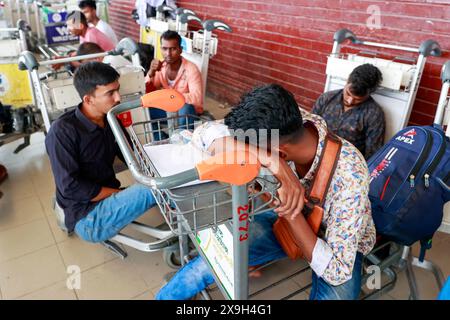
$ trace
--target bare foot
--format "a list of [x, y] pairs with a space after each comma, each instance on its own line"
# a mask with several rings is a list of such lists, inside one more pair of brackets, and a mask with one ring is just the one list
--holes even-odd
[[252, 278], [258, 278], [262, 276], [262, 272], [259, 270], [255, 270], [260, 266], [252, 266], [254, 267], [249, 267], [249, 277]]

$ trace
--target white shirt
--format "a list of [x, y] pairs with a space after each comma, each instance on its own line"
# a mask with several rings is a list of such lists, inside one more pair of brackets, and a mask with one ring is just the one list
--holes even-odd
[[118, 41], [117, 37], [114, 31], [110, 25], [104, 21], [100, 19], [95, 27], [107, 36], [111, 41], [114, 45], [117, 45]]
[[[323, 207], [324, 211], [322, 222], [326, 230], [322, 238], [317, 238], [312, 254], [312, 260], [310, 265], [318, 277], [322, 278], [330, 285], [337, 286], [351, 279], [357, 252], [367, 255], [372, 249], [376, 240], [376, 229], [371, 213], [371, 208], [368, 195], [370, 179], [366, 162], [360, 152], [346, 140], [341, 139], [342, 143], [340, 156], [329, 189], [334, 191], [328, 193]], [[203, 151], [207, 151], [215, 139], [231, 135], [225, 124], [217, 122], [207, 122], [194, 129], [191, 141], [193, 145]], [[314, 161], [306, 175], [299, 182], [308, 190], [317, 172], [318, 165], [327, 132], [326, 122], [320, 117], [300, 109], [303, 121], [313, 124], [318, 132], [319, 140]]]

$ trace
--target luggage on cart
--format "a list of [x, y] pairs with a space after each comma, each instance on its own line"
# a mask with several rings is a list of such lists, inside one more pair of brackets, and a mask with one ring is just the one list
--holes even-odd
[[421, 241], [421, 250], [420, 261], [424, 258], [425, 250], [430, 247], [433, 235], [440, 226], [442, 221], [444, 204], [450, 200], [450, 191], [446, 185], [450, 179], [450, 141], [439, 125], [433, 126], [411, 126], [400, 131], [380, 150], [368, 160], [371, 181], [369, 195], [372, 205], [372, 214], [378, 233], [400, 244], [409, 246], [417, 241]]

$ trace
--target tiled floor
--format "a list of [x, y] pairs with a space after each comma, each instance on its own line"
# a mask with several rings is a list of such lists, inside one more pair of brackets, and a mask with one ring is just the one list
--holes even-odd
[[[8, 168], [9, 178], [0, 185], [4, 195], [0, 200], [0, 299], [152, 299], [163, 283], [163, 276], [172, 270], [164, 263], [161, 252], [145, 253], [127, 247], [128, 257], [124, 260], [118, 258], [100, 245], [90, 244], [82, 241], [75, 236], [69, 237], [58, 228], [51, 207], [51, 202], [54, 191], [54, 183], [50, 167], [43, 144], [44, 134], [33, 134], [32, 145], [15, 155], [13, 151], [20, 141], [0, 147], [0, 162]], [[283, 261], [266, 268], [262, 277], [251, 281], [251, 292], [257, 291], [266, 285], [274, 282], [304, 264], [300, 262]], [[446, 278], [450, 273], [450, 235], [439, 233], [435, 239], [433, 248], [427, 255], [442, 268]], [[299, 275], [275, 288], [258, 294], [255, 298], [262, 299], [278, 299], [308, 283], [310, 276], [309, 270], [306, 274]], [[430, 274], [418, 270], [417, 275], [423, 299], [434, 299], [439, 292]], [[396, 288], [380, 299], [407, 299], [409, 294], [405, 275], [401, 274]], [[213, 100], [207, 98], [207, 109], [217, 118], [223, 117], [228, 110]], [[158, 212], [154, 211], [140, 218], [144, 222], [156, 224], [161, 220]], [[134, 181], [128, 171], [118, 174], [123, 185], [129, 185]], [[304, 292], [296, 295], [291, 299], [304, 299], [308, 297], [309, 289]], [[222, 298], [221, 293], [216, 290], [211, 293], [213, 297]], [[74, 277], [78, 269], [81, 273], [80, 282]]]

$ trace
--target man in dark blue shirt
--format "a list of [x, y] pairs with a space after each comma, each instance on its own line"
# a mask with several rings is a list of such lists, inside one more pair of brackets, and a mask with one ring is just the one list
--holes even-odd
[[378, 87], [382, 80], [382, 75], [378, 68], [370, 64], [364, 64], [355, 68], [349, 76], [347, 83], [343, 89], [330, 91], [324, 93], [318, 98], [313, 107], [312, 113], [319, 115], [326, 121], [329, 130], [350, 142], [358, 149], [367, 160], [378, 150], [384, 145], [385, 125], [385, 119], [383, 111], [376, 101], [370, 96]]
[[59, 205], [64, 210], [66, 226], [70, 232], [74, 230], [82, 239], [92, 242], [101, 242], [114, 236], [123, 228], [156, 204], [149, 188], [136, 184], [124, 190], [120, 190], [120, 183], [116, 178], [113, 169], [113, 162], [116, 155], [122, 156], [106, 118], [108, 111], [113, 107], [120, 103], [119, 84], [119, 75], [115, 69], [105, 64], [98, 62], [88, 62], [79, 67], [74, 77], [74, 85], [82, 100], [79, 106], [74, 110], [66, 113], [52, 124], [45, 141], [47, 152], [49, 156], [56, 185], [56, 198]]

